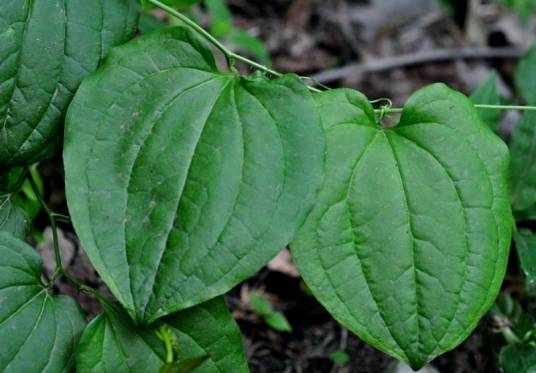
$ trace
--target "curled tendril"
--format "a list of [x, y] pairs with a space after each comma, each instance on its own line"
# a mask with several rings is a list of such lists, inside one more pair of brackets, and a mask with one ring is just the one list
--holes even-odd
[[382, 103], [379, 107], [378, 115], [378, 119], [380, 122], [391, 109], [393, 105], [392, 101], [388, 98], [378, 98], [380, 99], [371, 100], [370, 102], [371, 104], [375, 104]]

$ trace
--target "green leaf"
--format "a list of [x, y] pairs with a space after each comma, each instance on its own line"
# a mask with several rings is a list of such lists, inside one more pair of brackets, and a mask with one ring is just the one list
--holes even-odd
[[263, 296], [257, 293], [251, 293], [250, 296], [250, 301], [251, 305], [253, 308], [259, 315], [264, 316], [271, 314], [273, 311], [273, 306], [271, 302]]
[[266, 298], [262, 295], [258, 293], [250, 293], [250, 301], [251, 305], [256, 312], [263, 318], [267, 325], [274, 329], [287, 332], [291, 332], [292, 328], [290, 324], [284, 314], [280, 312], [274, 310], [272, 303]]
[[514, 210], [519, 211], [525, 210], [536, 204], [536, 112], [530, 111], [524, 113], [523, 117], [513, 131], [510, 145], [511, 159], [511, 188], [512, 202]]
[[292, 332], [292, 327], [283, 313], [275, 311], [265, 316], [264, 319], [268, 326], [269, 326], [274, 329], [281, 331], [288, 332]]
[[514, 345], [509, 345], [502, 348], [499, 357], [499, 362], [504, 373], [536, 373], [536, 348], [534, 347], [526, 346], [518, 344], [512, 344]]
[[516, 84], [521, 95], [528, 104], [536, 104], [536, 75], [534, 72], [536, 69], [536, 42], [528, 51], [521, 60], [515, 72], [515, 78]]
[[[498, 105], [502, 103], [497, 89], [497, 74], [493, 72], [485, 83], [475, 91], [473, 93], [470, 97], [472, 102], [476, 104]], [[497, 131], [499, 124], [501, 114], [500, 110], [478, 109], [479, 113], [482, 119], [493, 131]]]
[[334, 351], [336, 352], [332, 352], [329, 356], [330, 360], [334, 362], [335, 364], [339, 365], [343, 365], [349, 361], [350, 359], [350, 357], [346, 352], [342, 351]]
[[51, 296], [41, 282], [41, 259], [33, 248], [5, 232], [0, 232], [0, 305], [0, 371], [7, 373], [34, 372], [57, 372], [70, 371], [74, 361], [74, 351], [85, 323], [83, 314], [74, 300], [66, 296]]
[[515, 215], [516, 221], [536, 220], [536, 203], [524, 210], [520, 211], [515, 211]]
[[206, 7], [211, 17], [210, 28], [211, 34], [218, 38], [223, 38], [229, 36], [233, 32], [234, 28], [233, 26], [232, 15], [227, 5], [225, 0], [204, 0], [205, 7]]
[[7, 232], [16, 237], [22, 240], [26, 239], [27, 234], [29, 229], [28, 222], [25, 215], [24, 211], [19, 207], [13, 205], [10, 197], [6, 196], [0, 198], [0, 232]]
[[61, 139], [64, 113], [81, 80], [90, 72], [96, 69], [101, 59], [114, 46], [125, 42], [136, 30], [139, 6], [139, 0], [108, 0], [104, 1], [60, 0], [34, 1], [30, 0], [3, 0], [0, 4], [0, 87], [0, 141], [0, 168], [17, 165], [28, 165], [48, 157], [54, 152]]
[[68, 112], [65, 139], [66, 192], [69, 208], [75, 228], [92, 262], [117, 298], [136, 320], [146, 322], [205, 301], [225, 292], [257, 271], [288, 243], [312, 206], [323, 176], [324, 137], [311, 94], [297, 76], [289, 75], [273, 81], [259, 75], [243, 78], [235, 74], [217, 71], [211, 51], [186, 28], [173, 28], [142, 36], [114, 50], [103, 66], [82, 84]]
[[0, 195], [14, 193], [20, 188], [23, 181], [26, 175], [26, 172], [24, 168], [16, 167], [18, 168], [13, 168], [6, 171], [0, 172]]
[[518, 232], [514, 232], [514, 239], [516, 244], [516, 248], [521, 268], [525, 276], [527, 292], [532, 295], [536, 295], [536, 235], [529, 230], [521, 230]]
[[340, 323], [372, 345], [418, 369], [435, 357], [461, 343], [472, 331], [496, 297], [505, 273], [512, 227], [507, 185], [508, 151], [505, 145], [480, 119], [470, 100], [442, 84], [435, 84], [419, 90], [411, 97], [403, 110], [400, 122], [393, 128], [384, 128], [378, 123], [371, 105], [362, 94], [349, 90], [332, 90], [316, 96], [327, 136], [326, 179], [315, 206], [292, 245], [293, 256], [301, 274], [315, 296]]
[[[229, 312], [223, 298], [218, 298], [165, 318], [150, 327], [136, 327], [127, 314], [118, 306], [104, 303], [105, 313], [100, 315], [89, 324], [82, 337], [76, 359], [78, 373], [94, 372], [105, 373], [120, 373], [124, 372], [139, 373], [159, 372], [161, 368], [169, 372], [178, 372], [182, 370], [173, 370], [171, 365], [177, 368], [182, 364], [188, 364], [196, 361], [201, 362], [193, 372], [197, 373], [226, 372], [247, 372], [248, 370], [243, 350], [240, 332]], [[176, 358], [178, 364], [166, 364], [164, 344], [157, 336], [158, 328], [164, 324], [177, 334], [179, 354]]]
[[262, 63], [271, 64], [270, 56], [266, 48], [264, 42], [257, 38], [253, 36], [248, 33], [243, 31], [235, 30], [231, 35], [231, 39], [233, 43], [237, 48], [241, 50], [249, 53], [261, 61]]

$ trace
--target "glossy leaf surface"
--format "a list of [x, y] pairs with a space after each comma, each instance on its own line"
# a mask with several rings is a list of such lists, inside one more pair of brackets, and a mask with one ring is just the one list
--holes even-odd
[[512, 134], [512, 139], [510, 145], [510, 150], [512, 155], [511, 168], [511, 185], [512, 203], [515, 211], [520, 211], [528, 209], [536, 203], [536, 112], [530, 112], [525, 113], [520, 121], [517, 125]]
[[292, 246], [293, 257], [303, 277], [313, 293], [335, 318], [370, 344], [416, 368], [420, 368], [437, 355], [453, 348], [468, 336], [496, 297], [505, 272], [510, 242], [512, 222], [507, 188], [508, 154], [506, 146], [480, 119], [470, 100], [440, 83], [419, 90], [409, 99], [397, 126], [385, 129], [377, 123], [373, 109], [362, 94], [349, 90], [333, 90], [317, 96], [327, 137], [326, 181], [315, 206]]
[[291, 75], [272, 81], [260, 76], [242, 78], [235, 74], [218, 72], [209, 49], [184, 28], [164, 30], [138, 38], [114, 50], [101, 69], [83, 82], [68, 112], [64, 154], [67, 198], [75, 228], [93, 264], [118, 299], [138, 321], [149, 321], [205, 301], [225, 292], [257, 271], [288, 243], [312, 206], [323, 175], [324, 137], [311, 95], [299, 78]]
[[163, 342], [157, 337], [157, 330], [164, 324], [175, 334], [178, 354], [174, 358], [178, 361], [172, 369], [165, 371], [180, 371], [181, 361], [185, 366], [194, 361], [196, 367], [192, 372], [198, 373], [229, 372], [243, 373], [248, 371], [243, 349], [240, 332], [229, 312], [223, 298], [218, 298], [167, 317], [147, 328], [136, 327], [129, 317], [119, 306], [105, 305], [105, 313], [100, 315], [89, 324], [83, 335], [77, 355], [77, 372], [82, 373], [96, 372], [103, 373], [120, 373], [124, 372], [139, 373], [155, 373], [161, 371], [165, 364], [166, 353]]
[[139, 0], [108, 0], [104, 1], [70, 0], [2, 0], [0, 4], [0, 119], [0, 167], [31, 164], [50, 155], [61, 141], [61, 133], [65, 111], [81, 80], [89, 73], [96, 69], [102, 57], [106, 55], [111, 47], [125, 42], [136, 31], [139, 6]]
[[74, 352], [85, 323], [83, 315], [75, 301], [67, 296], [51, 296], [43, 286], [40, 279], [41, 273], [41, 260], [36, 251], [25, 243], [4, 232], [0, 232], [0, 305], [0, 371], [8, 373], [33, 372], [54, 372], [70, 371], [74, 362]]

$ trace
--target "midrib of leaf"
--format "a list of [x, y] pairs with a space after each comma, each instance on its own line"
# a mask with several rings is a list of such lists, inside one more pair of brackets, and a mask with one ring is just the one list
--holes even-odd
[[[164, 246], [160, 251], [156, 270], [152, 272], [150, 291], [143, 295], [142, 314], [142, 318], [144, 318], [146, 309], [155, 287], [156, 280], [160, 272], [164, 252], [169, 249], [169, 238], [176, 221], [180, 204], [183, 196], [183, 193], [197, 148], [205, 130], [206, 124], [222, 94], [233, 80], [226, 77], [224, 78], [230, 79], [223, 86], [215, 96], [213, 101], [209, 107], [204, 119], [202, 120], [203, 126], [200, 130], [191, 154], [189, 158], [185, 174], [183, 185], [180, 186], [180, 195], [177, 204], [174, 209], [174, 214], [166, 234], [166, 240]], [[139, 155], [143, 146], [154, 130], [154, 127], [158, 125], [159, 120], [165, 113], [172, 106], [176, 100], [192, 90], [219, 79], [223, 77], [218, 75], [217, 76], [195, 84], [181, 91], [169, 100], [157, 117], [153, 125], [149, 131], [138, 151], [131, 170], [129, 173], [130, 177], [127, 186], [128, 191], [132, 178], [132, 174]], [[130, 282], [130, 290], [135, 304], [137, 295], [132, 288], [132, 283], [135, 282], [132, 276], [133, 274], [130, 268], [129, 258], [127, 254], [127, 265], [129, 266]], [[128, 210], [128, 199], [129, 195], [127, 192], [127, 198], [126, 205]], [[127, 243], [126, 232], [126, 224], [125, 227], [125, 240]], [[139, 251], [138, 255], [143, 254]]]
[[[462, 292], [465, 287], [465, 283], [467, 274], [467, 261], [470, 248], [467, 232], [468, 220], [466, 212], [466, 208], [468, 208], [463, 201], [461, 197], [461, 193], [453, 177], [448, 169], [431, 151], [415, 140], [396, 130], [396, 126], [395, 129], [390, 132], [408, 141], [419, 149], [426, 153], [432, 159], [437, 163], [440, 168], [444, 171], [456, 193], [456, 196], [460, 205], [464, 220], [464, 225], [463, 229], [464, 233], [464, 242], [465, 246], [464, 255], [464, 267], [462, 281], [460, 287], [460, 292]], [[440, 340], [436, 344], [436, 348], [440, 346], [442, 342], [448, 334], [453, 324], [452, 323], [458, 313], [461, 299], [461, 295], [456, 298], [456, 306], [454, 315], [450, 321], [448, 328], [446, 328]]]
[[409, 234], [410, 232], [412, 243], [412, 250], [413, 272], [415, 295], [415, 303], [416, 327], [415, 340], [413, 344], [418, 345], [415, 352], [420, 360], [422, 357], [421, 351], [422, 343], [420, 339], [421, 317], [420, 309], [422, 308], [419, 293], [419, 284], [417, 278], [417, 264], [415, 254], [416, 250], [415, 237], [413, 226], [413, 221], [411, 209], [404, 174], [400, 165], [399, 157], [396, 152], [395, 147], [390, 138], [385, 131], [381, 131], [390, 148], [400, 180], [402, 191], [403, 200], [407, 207]]

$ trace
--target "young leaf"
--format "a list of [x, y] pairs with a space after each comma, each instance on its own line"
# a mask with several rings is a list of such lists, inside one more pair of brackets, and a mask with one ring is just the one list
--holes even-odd
[[96, 69], [101, 58], [106, 55], [110, 48], [127, 40], [136, 29], [139, 5], [139, 0], [109, 0], [103, 1], [59, 0], [36, 1], [26, 0], [1, 0], [0, 5], [0, 65], [0, 122], [3, 129], [0, 133], [0, 168], [15, 165], [28, 165], [50, 156], [61, 140], [62, 125], [64, 113], [81, 80], [90, 72]]
[[521, 60], [515, 72], [515, 81], [521, 95], [528, 104], [536, 104], [536, 74], [534, 74], [536, 67], [536, 42], [529, 50]]
[[[134, 373], [181, 372], [186, 367], [192, 364], [196, 368], [190, 372], [247, 372], [248, 370], [243, 350], [240, 332], [229, 312], [223, 298], [218, 298], [165, 318], [150, 327], [136, 327], [126, 312], [116, 305], [105, 304], [105, 312], [92, 321], [85, 330], [77, 354], [77, 372], [121, 373], [126, 372]], [[156, 334], [161, 325], [165, 325], [177, 335], [178, 353], [173, 363], [166, 362], [166, 354], [163, 343]]]
[[[500, 105], [501, 101], [497, 88], [497, 75], [494, 71], [483, 85], [473, 92], [473, 93], [470, 97], [472, 102], [476, 104]], [[482, 119], [493, 132], [497, 131], [501, 114], [499, 110], [479, 109], [479, 113]]]
[[521, 268], [525, 276], [526, 282], [526, 288], [529, 293], [536, 294], [536, 235], [529, 230], [521, 230], [518, 232], [514, 232], [514, 239], [516, 244], [516, 248]]
[[481, 120], [469, 99], [440, 83], [419, 90], [409, 100], [395, 128], [383, 128], [377, 121], [372, 107], [362, 94], [349, 90], [333, 90], [317, 95], [327, 139], [326, 179], [316, 205], [292, 245], [292, 253], [302, 276], [316, 297], [339, 322], [372, 345], [418, 369], [438, 355], [456, 346], [469, 335], [496, 297], [505, 272], [512, 227], [507, 185], [508, 151], [505, 145]]
[[272, 303], [266, 298], [258, 293], [251, 293], [250, 297], [250, 301], [251, 305], [256, 312], [263, 318], [267, 325], [274, 329], [281, 331], [290, 332], [292, 331], [292, 327], [283, 313], [274, 310]]
[[526, 210], [536, 203], [536, 112], [526, 112], [514, 130], [512, 135], [512, 139], [510, 144], [511, 158], [511, 188], [512, 202], [514, 210], [519, 211]]
[[242, 78], [234, 73], [218, 72], [209, 49], [186, 28], [173, 28], [140, 37], [114, 50], [103, 66], [82, 84], [68, 112], [65, 139], [66, 194], [73, 223], [89, 257], [111, 290], [134, 318], [146, 322], [205, 301], [225, 292], [257, 271], [288, 243], [312, 206], [323, 176], [324, 137], [311, 95], [299, 78], [289, 75], [273, 81], [261, 76]]
[[73, 299], [65, 296], [51, 296], [40, 281], [41, 271], [41, 260], [36, 251], [25, 243], [4, 232], [0, 232], [0, 298], [0, 371], [7, 373], [34, 372], [57, 372], [70, 371], [74, 362], [73, 353], [85, 323], [83, 314]]
[[14, 236], [14, 237], [19, 238], [22, 240], [26, 239], [28, 232], [28, 223], [24, 211], [19, 207], [12, 204], [10, 197], [6, 196], [0, 197], [0, 232], [7, 232]]

